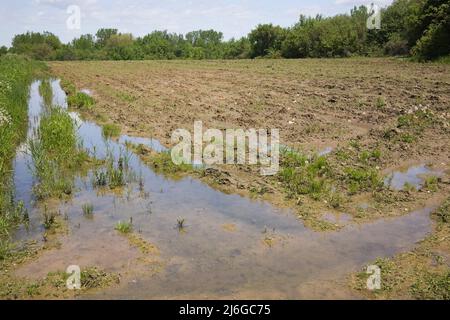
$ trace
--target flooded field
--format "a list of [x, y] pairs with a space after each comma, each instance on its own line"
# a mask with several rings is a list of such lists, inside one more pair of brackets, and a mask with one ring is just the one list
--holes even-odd
[[[96, 186], [94, 182], [102, 170], [101, 166], [77, 177], [73, 197], [54, 205], [67, 224], [67, 231], [59, 236], [57, 248], [45, 251], [36, 258], [20, 266], [15, 272], [17, 276], [38, 279], [44, 277], [50, 272], [63, 271], [70, 265], [78, 265], [82, 268], [97, 267], [120, 275], [120, 283], [78, 296], [82, 298], [238, 298], [256, 299], [263, 298], [279, 299], [326, 298], [361, 298], [347, 287], [346, 278], [350, 273], [358, 271], [375, 259], [392, 256], [410, 250], [433, 230], [430, 214], [436, 207], [435, 203], [427, 203], [401, 216], [377, 219], [363, 224], [354, 222], [350, 216], [342, 214], [338, 217], [328, 213], [324, 219], [341, 227], [335, 231], [319, 232], [307, 227], [292, 208], [279, 207], [263, 199], [253, 199], [235, 194], [226, 194], [193, 177], [187, 176], [175, 179], [156, 172], [128, 147], [130, 143], [144, 145], [158, 153], [168, 149], [156, 138], [122, 135], [113, 139], [105, 137], [100, 126], [93, 121], [83, 120], [77, 112], [69, 111], [77, 126], [77, 134], [90, 155], [98, 159], [112, 158], [114, 163], [125, 168], [127, 183], [123, 188], [112, 190]], [[23, 200], [29, 211], [29, 223], [14, 234], [14, 239], [20, 242], [35, 241], [45, 243], [42, 210], [32, 192], [36, 182], [32, 173], [33, 161], [24, 143], [18, 150], [14, 165], [14, 179], [16, 201]], [[28, 139], [33, 139], [38, 129], [40, 116], [45, 111], [43, 99], [39, 92], [40, 81], [35, 81], [30, 87]], [[435, 173], [424, 166], [414, 167], [405, 173], [395, 172], [385, 182], [400, 190], [407, 181], [419, 188], [423, 183], [419, 175]], [[131, 223], [134, 233], [155, 250], [142, 250], [126, 236], [115, 230], [120, 222]], [[66, 95], [58, 80], [52, 80], [53, 104], [67, 110]], [[324, 156], [334, 151], [330, 146], [319, 152]], [[92, 208], [89, 216], [84, 213], [86, 204], [90, 204]]]

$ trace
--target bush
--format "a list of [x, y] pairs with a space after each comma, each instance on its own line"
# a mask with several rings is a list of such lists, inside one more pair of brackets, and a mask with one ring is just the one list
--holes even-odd
[[401, 55], [405, 55], [409, 54], [409, 49], [408, 42], [406, 39], [402, 39], [398, 34], [395, 34], [384, 46], [384, 53], [387, 55], [396, 56]]

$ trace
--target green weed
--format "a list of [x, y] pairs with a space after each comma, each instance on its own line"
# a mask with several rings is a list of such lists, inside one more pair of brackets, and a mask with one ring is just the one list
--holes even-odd
[[106, 138], [118, 137], [120, 134], [121, 130], [120, 126], [113, 124], [104, 124], [102, 128], [102, 135]]
[[425, 179], [424, 187], [428, 190], [434, 192], [438, 191], [438, 178], [434, 176], [430, 176]]
[[69, 107], [84, 110], [88, 110], [92, 109], [95, 103], [94, 99], [87, 94], [82, 92], [78, 92], [74, 94], [69, 96], [67, 100]]
[[34, 174], [37, 178], [39, 182], [34, 186], [34, 192], [38, 199], [43, 199], [51, 197], [59, 197], [72, 194], [75, 171], [79, 170], [88, 157], [86, 153], [81, 148], [76, 135], [75, 124], [66, 111], [56, 107], [50, 107], [47, 113], [43, 116], [38, 130], [37, 139], [29, 141], [29, 146], [34, 163]]
[[380, 109], [384, 107], [386, 105], [385, 101], [383, 97], [378, 97], [376, 103], [376, 107]]
[[94, 207], [92, 203], [85, 203], [87, 204], [83, 204], [82, 207], [83, 215], [87, 216], [91, 216], [92, 215], [94, 211]]
[[67, 80], [63, 79], [64, 80], [61, 80], [60, 84], [63, 89], [67, 95], [67, 96], [71, 96], [75, 94], [76, 93], [76, 89], [75, 85], [71, 82]]
[[39, 88], [39, 92], [43, 99], [44, 103], [46, 106], [50, 106], [52, 105], [53, 93], [51, 85], [49, 79], [44, 79], [46, 80], [42, 80], [40, 85]]
[[9, 242], [10, 230], [25, 220], [26, 216], [26, 211], [22, 203], [15, 203], [14, 198], [14, 187], [12, 179], [12, 160], [15, 155], [17, 146], [25, 140], [27, 127], [27, 103], [29, 91], [29, 86], [33, 77], [45, 71], [45, 65], [19, 56], [11, 55], [0, 56], [0, 261], [9, 255], [11, 247]]
[[349, 194], [355, 194], [362, 191], [373, 191], [378, 189], [383, 186], [383, 181], [376, 169], [368, 168], [345, 168], [345, 179], [347, 183]]
[[331, 170], [326, 158], [323, 156], [315, 156], [308, 159], [306, 156], [294, 151], [283, 151], [281, 159], [281, 169], [279, 173], [279, 178], [283, 185], [289, 197], [295, 198], [299, 195], [307, 195], [316, 200], [321, 199], [329, 190], [329, 183], [328, 179], [331, 175]]
[[131, 221], [127, 222], [125, 222], [119, 221], [116, 225], [114, 229], [123, 234], [127, 234], [133, 231], [133, 225]]

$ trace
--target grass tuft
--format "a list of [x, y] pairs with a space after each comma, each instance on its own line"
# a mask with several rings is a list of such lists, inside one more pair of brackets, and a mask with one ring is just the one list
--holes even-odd
[[128, 222], [124, 222], [120, 221], [116, 224], [115, 229], [116, 230], [123, 234], [127, 234], [131, 232], [132, 232], [133, 228], [133, 224], [132, 224], [131, 220]]
[[91, 110], [93, 107], [95, 103], [94, 99], [87, 94], [82, 92], [78, 92], [76, 93], [68, 96], [68, 97], [67, 101], [70, 108], [74, 108], [82, 110]]
[[121, 128], [117, 125], [113, 124], [104, 124], [102, 128], [102, 133], [105, 138], [119, 137], [117, 136], [119, 136], [121, 132]]

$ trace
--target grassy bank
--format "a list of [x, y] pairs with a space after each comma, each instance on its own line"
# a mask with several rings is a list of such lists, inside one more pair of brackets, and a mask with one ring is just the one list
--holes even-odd
[[45, 64], [32, 61], [22, 57], [11, 55], [0, 57], [0, 259], [7, 255], [9, 246], [8, 240], [10, 229], [22, 220], [24, 212], [22, 204], [18, 204], [14, 202], [12, 175], [12, 161], [15, 155], [17, 146], [26, 139], [27, 119], [27, 102], [29, 90], [29, 86], [32, 78], [44, 72], [46, 68]]

